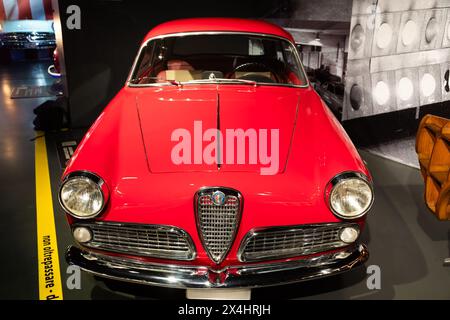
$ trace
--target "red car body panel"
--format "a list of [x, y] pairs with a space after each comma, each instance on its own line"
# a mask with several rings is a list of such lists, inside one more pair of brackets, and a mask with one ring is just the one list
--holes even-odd
[[228, 32], [241, 32], [263, 34], [271, 35], [285, 38], [294, 43], [293, 36], [278, 26], [267, 22], [256, 20], [232, 18], [193, 18], [191, 19], [183, 19], [166, 22], [159, 25], [152, 29], [145, 37], [143, 43], [149, 40], [149, 39], [163, 35], [188, 32]]
[[[196, 259], [189, 262], [176, 262], [182, 264], [207, 265], [220, 270], [223, 266], [243, 264], [237, 259], [237, 252], [243, 238], [251, 229], [263, 227], [342, 222], [330, 211], [325, 194], [325, 189], [330, 180], [338, 174], [347, 171], [357, 171], [371, 178], [369, 173], [355, 148], [341, 126], [316, 93], [311, 87], [260, 86], [228, 84], [218, 85], [191, 84], [183, 86], [124, 87], [108, 105], [85, 136], [65, 170], [63, 177], [74, 171], [90, 171], [103, 178], [110, 191], [110, 198], [103, 214], [95, 220], [104, 221], [172, 225], [184, 229], [192, 238], [197, 251]], [[171, 149], [175, 144], [171, 139], [171, 132], [177, 128], [191, 129], [195, 120], [202, 120], [204, 127], [215, 128], [218, 95], [220, 99], [221, 128], [280, 128], [280, 167], [277, 175], [259, 175], [260, 165], [224, 165], [219, 171], [216, 165], [174, 165], [170, 160]], [[216, 265], [207, 255], [198, 234], [193, 202], [195, 193], [204, 186], [223, 186], [239, 190], [244, 200], [244, 208], [237, 234], [229, 253], [220, 265]], [[234, 19], [192, 19], [164, 24], [152, 30], [145, 39], [168, 33], [224, 30], [261, 33], [283, 37], [293, 42], [292, 37], [280, 28], [263, 22]], [[138, 258], [147, 261], [165, 261], [160, 259]], [[363, 227], [364, 217], [356, 221]], [[69, 217], [71, 224], [76, 219]]]
[[[238, 128], [244, 130], [279, 129], [279, 172], [284, 170], [293, 134], [301, 92], [292, 88], [263, 86], [259, 87], [247, 86], [208, 85], [196, 86], [186, 85], [182, 90], [176, 87], [150, 88], [136, 92], [137, 107], [142, 128], [143, 137], [150, 169], [152, 173], [190, 171], [217, 171], [219, 167], [215, 164], [189, 164], [180, 166], [173, 163], [170, 153], [175, 144], [171, 140], [171, 133], [178, 128], [183, 128], [191, 132], [194, 140], [194, 121], [201, 121], [203, 131], [216, 128], [218, 102], [220, 98], [220, 130], [225, 134], [227, 129], [234, 130]], [[224, 162], [220, 169], [222, 171], [244, 171], [259, 172], [262, 165], [258, 163], [252, 164], [248, 160], [243, 164], [238, 164], [237, 152], [233, 152], [233, 162]], [[210, 143], [203, 141], [201, 151]], [[226, 149], [222, 157], [227, 158]]]
[[[255, 172], [217, 171], [215, 168], [208, 172], [189, 171], [168, 173], [151, 173], [147, 161], [145, 146], [140, 129], [136, 100], [136, 96], [149, 94], [149, 88], [124, 88], [111, 102], [88, 132], [72, 158], [63, 176], [75, 171], [88, 170], [97, 174], [103, 178], [110, 189], [110, 200], [104, 214], [97, 220], [134, 223], [174, 225], [187, 231], [193, 239], [198, 253], [196, 263], [207, 265], [215, 265], [207, 256], [198, 237], [193, 202], [193, 197], [199, 188], [206, 186], [226, 186], [240, 190], [244, 199], [244, 211], [234, 245], [223, 264], [238, 263], [236, 255], [241, 240], [249, 230], [260, 227], [335, 222], [341, 221], [329, 210], [324, 194], [326, 185], [337, 174], [346, 171], [357, 171], [369, 176], [367, 169], [345, 133], [316, 93], [311, 89], [290, 89], [299, 93], [300, 100], [291, 150], [284, 173], [265, 176]], [[170, 131], [164, 131], [167, 135], [165, 141], [158, 145], [153, 145], [149, 153], [162, 153], [170, 151], [166, 145], [170, 144]], [[167, 90], [172, 93], [174, 97], [192, 89], [175, 89], [171, 87], [158, 88], [159, 92]], [[286, 119], [285, 127], [292, 127], [293, 119]], [[256, 123], [267, 118], [258, 119], [259, 112], [253, 115]]]

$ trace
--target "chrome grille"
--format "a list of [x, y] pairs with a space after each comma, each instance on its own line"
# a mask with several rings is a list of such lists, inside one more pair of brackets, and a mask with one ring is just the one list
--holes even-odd
[[355, 227], [359, 230], [358, 224], [332, 223], [334, 224], [322, 224], [268, 228], [249, 232], [245, 237], [243, 242], [239, 250], [239, 259], [242, 261], [253, 261], [284, 258], [312, 254], [347, 246], [348, 244], [341, 241], [339, 236], [342, 229], [349, 226]]
[[89, 224], [77, 224], [72, 227], [75, 228], [81, 226], [89, 228], [93, 236], [90, 242], [81, 244], [84, 246], [104, 250], [124, 253], [141, 256], [148, 256], [165, 259], [186, 260], [193, 260], [195, 257], [195, 248], [189, 235], [181, 229], [175, 227], [162, 225], [146, 225], [103, 222], [98, 222]]
[[5, 33], [1, 35], [2, 40], [19, 41], [36, 41], [51, 40], [55, 40], [55, 37], [53, 33], [47, 32], [38, 32], [34, 33], [22, 32], [13, 32], [9, 33]]
[[0, 39], [3, 44], [8, 46], [17, 47], [26, 47], [30, 45], [41, 48], [42, 47], [51, 47], [56, 45], [55, 34], [48, 32], [33, 32], [35, 33], [28, 32], [10, 32], [6, 33], [0, 34]]
[[[223, 260], [231, 247], [235, 237], [239, 222], [241, 210], [241, 196], [237, 191], [225, 188], [210, 188], [204, 189], [197, 193], [197, 206], [196, 210], [199, 233], [201, 239], [204, 247], [208, 255], [214, 262], [219, 263]], [[225, 195], [224, 204], [217, 205], [213, 202], [212, 195], [216, 191], [222, 191]]]

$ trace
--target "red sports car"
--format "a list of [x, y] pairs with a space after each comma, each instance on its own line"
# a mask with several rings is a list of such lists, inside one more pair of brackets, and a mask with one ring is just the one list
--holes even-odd
[[370, 174], [345, 132], [308, 82], [291, 35], [279, 27], [262, 21], [218, 18], [180, 20], [161, 24], [150, 31], [144, 40], [125, 86], [109, 104], [85, 136], [64, 173], [59, 195], [61, 205], [66, 211], [76, 245], [69, 248], [66, 257], [68, 262], [99, 276], [138, 283], [179, 288], [210, 288], [253, 287], [277, 285], [322, 277], [349, 270], [365, 262], [369, 256], [366, 247], [358, 242], [366, 216], [373, 202], [373, 191]]

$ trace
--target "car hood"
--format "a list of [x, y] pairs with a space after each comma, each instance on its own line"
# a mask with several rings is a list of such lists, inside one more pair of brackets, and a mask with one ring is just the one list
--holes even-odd
[[[291, 88], [241, 85], [185, 85], [181, 87], [164, 87], [142, 91], [135, 97], [146, 154], [150, 170], [155, 173], [208, 171], [235, 171], [258, 172], [265, 174], [273, 174], [282, 173], [285, 167], [294, 131], [299, 101], [298, 91]], [[245, 148], [240, 148], [241, 143], [245, 143]]]
[[8, 21], [4, 21], [2, 24], [2, 33], [21, 32], [45, 32], [54, 33], [52, 26], [53, 22], [50, 20], [12, 20]]

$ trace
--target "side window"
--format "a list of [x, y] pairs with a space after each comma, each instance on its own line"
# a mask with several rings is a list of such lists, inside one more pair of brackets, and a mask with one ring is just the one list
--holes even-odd
[[300, 68], [299, 63], [300, 63], [297, 59], [296, 54], [295, 56], [294, 50], [298, 50], [295, 47], [284, 41], [282, 43], [285, 62], [289, 68], [291, 72], [295, 74], [298, 79], [299, 83], [304, 84], [306, 83], [306, 78], [305, 78], [303, 73]]
[[152, 60], [154, 51], [154, 47], [153, 43], [148, 43], [142, 50], [142, 52], [139, 60], [137, 66], [136, 71], [132, 78], [133, 78], [133, 83], [137, 83], [139, 82], [138, 78], [139, 79], [146, 75], [145, 74], [148, 69], [152, 64]]
[[146, 45], [142, 50], [141, 55], [137, 64], [136, 70], [132, 78], [132, 83], [137, 84], [149, 83], [155, 81], [156, 77], [155, 72], [155, 66], [161, 61], [165, 58], [166, 49], [163, 44], [161, 40], [153, 40]]
[[292, 70], [293, 70], [297, 69], [297, 65], [294, 53], [292, 52], [293, 50], [292, 46], [289, 46], [285, 44], [282, 46], [285, 48], [283, 48], [285, 52], [286, 60], [287, 63], [291, 69]]

